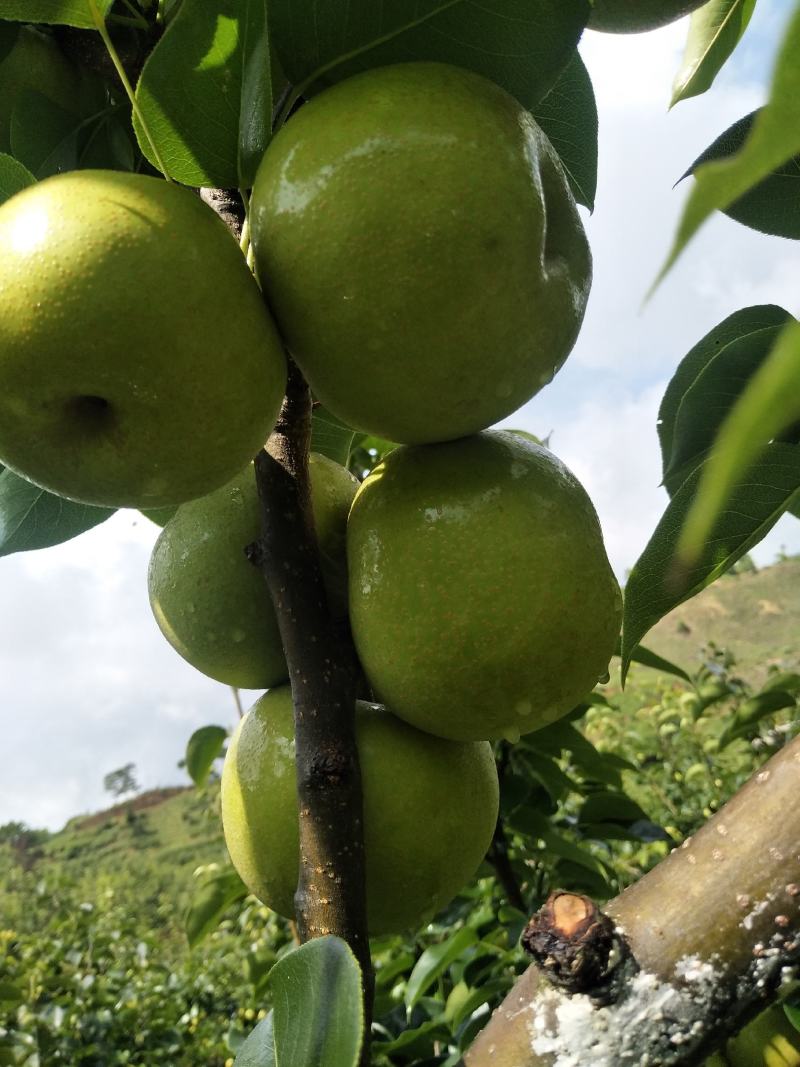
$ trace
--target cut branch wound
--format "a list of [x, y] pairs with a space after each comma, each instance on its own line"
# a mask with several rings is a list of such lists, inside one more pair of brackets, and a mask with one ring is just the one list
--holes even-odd
[[352, 652], [331, 621], [321, 570], [312, 513], [308, 468], [311, 427], [311, 401], [309, 389], [298, 368], [290, 362], [286, 397], [277, 424], [265, 448], [254, 460], [262, 515], [262, 536], [258, 547], [249, 551], [250, 558], [261, 567], [272, 595], [290, 676], [294, 706], [300, 849], [300, 872], [295, 904], [298, 931], [302, 940], [333, 933], [347, 941], [359, 961], [364, 978], [368, 1020], [371, 972], [366, 916], [361, 779], [355, 735], [355, 662]]
[[615, 978], [622, 963], [633, 963], [627, 943], [612, 921], [586, 896], [558, 891], [551, 894], [540, 911], [532, 917], [522, 935], [522, 944], [551, 982], [570, 993], [588, 993], [596, 1003], [609, 1003], [617, 998]]

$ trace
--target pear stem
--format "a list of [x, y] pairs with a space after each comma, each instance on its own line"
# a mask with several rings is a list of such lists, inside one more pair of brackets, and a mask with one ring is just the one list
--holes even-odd
[[89, 7], [93, 20], [130, 102], [132, 108], [150, 145], [156, 164], [168, 182], [173, 181], [167, 171], [145, 118], [140, 109], [133, 87], [122, 62], [105, 25], [105, 21], [100, 13], [94, 0], [88, 0]]
[[287, 391], [278, 422], [264, 450], [254, 460], [262, 517], [259, 563], [271, 592], [289, 670], [294, 706], [300, 849], [300, 872], [295, 902], [298, 933], [303, 941], [333, 933], [348, 942], [362, 969], [366, 1036], [361, 1062], [369, 1063], [368, 1041], [372, 995], [372, 974], [367, 929], [361, 778], [355, 734], [356, 663], [350, 646], [332, 622], [323, 583], [312, 513], [308, 467], [312, 406], [310, 390], [297, 366], [290, 359]]

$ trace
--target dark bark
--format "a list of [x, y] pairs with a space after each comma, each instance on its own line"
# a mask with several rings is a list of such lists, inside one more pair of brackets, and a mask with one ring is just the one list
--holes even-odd
[[225, 223], [237, 239], [241, 238], [245, 215], [244, 205], [238, 189], [204, 188], [200, 188], [200, 198], [216, 212]]
[[367, 932], [361, 782], [354, 722], [356, 677], [354, 655], [331, 621], [321, 571], [312, 514], [308, 470], [312, 402], [308, 387], [297, 367], [290, 363], [287, 393], [275, 430], [254, 464], [262, 510], [262, 537], [258, 560], [272, 595], [289, 669], [294, 706], [300, 841], [300, 875], [295, 900], [297, 927], [302, 941], [332, 933], [347, 941], [359, 962], [364, 977], [366, 1030], [369, 1034], [372, 976]]

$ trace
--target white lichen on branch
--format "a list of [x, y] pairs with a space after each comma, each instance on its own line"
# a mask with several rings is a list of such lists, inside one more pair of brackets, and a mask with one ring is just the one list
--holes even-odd
[[708, 1050], [708, 1039], [734, 1001], [740, 1005], [746, 1000], [756, 1004], [797, 979], [797, 964], [787, 962], [791, 954], [784, 935], [778, 932], [768, 948], [760, 946], [748, 975], [732, 983], [727, 969], [716, 961], [708, 962], [695, 955], [679, 959], [672, 982], [643, 971], [632, 976], [619, 1002], [600, 1006], [587, 994], [569, 995], [553, 987], [545, 987], [527, 1009], [531, 1049], [538, 1061], [556, 1067], [664, 1067], [698, 1061]]
[[551, 1055], [553, 1067], [617, 1067], [621, 1065], [652, 1067], [673, 1063], [672, 1054], [688, 1044], [697, 1044], [702, 1039], [706, 1019], [715, 1014], [723, 976], [712, 964], [695, 957], [687, 957], [680, 961], [673, 982], [665, 982], [655, 975], [642, 972], [634, 975], [628, 984], [625, 995], [615, 1004], [598, 1007], [588, 995], [567, 996], [554, 989], [547, 989], [532, 1006], [530, 1026], [532, 1049], [538, 1056]]

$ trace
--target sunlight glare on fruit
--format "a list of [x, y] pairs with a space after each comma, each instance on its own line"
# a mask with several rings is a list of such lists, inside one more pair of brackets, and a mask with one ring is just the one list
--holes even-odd
[[37, 251], [45, 245], [47, 240], [50, 220], [48, 210], [44, 208], [31, 207], [16, 218], [10, 228], [9, 245], [11, 250], [22, 255], [29, 255]]

